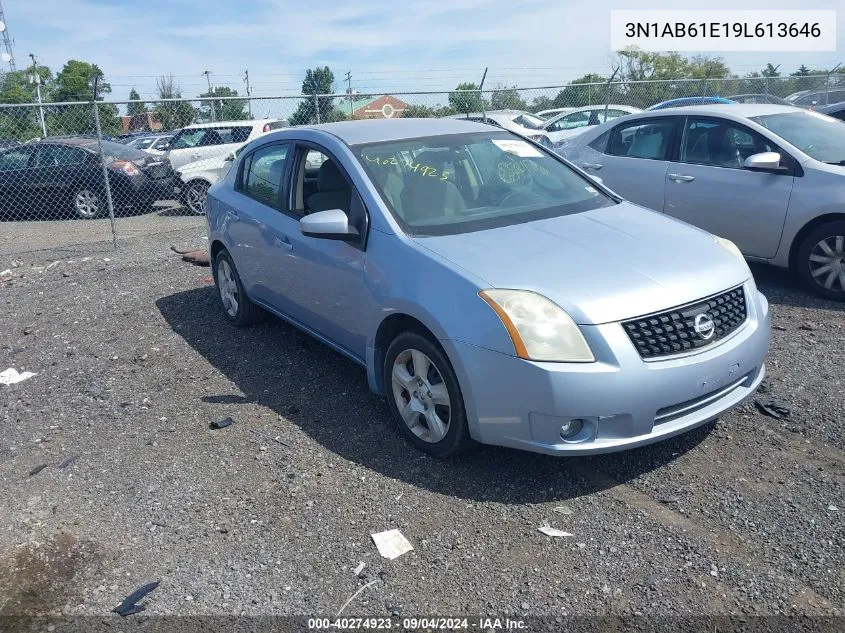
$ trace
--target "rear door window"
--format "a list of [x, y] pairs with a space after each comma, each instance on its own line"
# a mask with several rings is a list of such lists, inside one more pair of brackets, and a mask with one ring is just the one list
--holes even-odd
[[9, 171], [26, 168], [33, 153], [33, 147], [20, 147], [0, 153], [0, 171]]
[[259, 202], [273, 208], [281, 209], [281, 194], [282, 180], [289, 149], [288, 144], [274, 144], [260, 147], [246, 158], [239, 189], [242, 193]]
[[43, 145], [38, 147], [35, 164], [38, 167], [48, 167], [74, 165], [85, 163], [87, 158], [88, 153], [77, 148], [58, 145]]
[[668, 160], [671, 150], [671, 145], [677, 123], [677, 117], [666, 117], [630, 122], [616, 127], [611, 133], [606, 153], [610, 155], [657, 160]]

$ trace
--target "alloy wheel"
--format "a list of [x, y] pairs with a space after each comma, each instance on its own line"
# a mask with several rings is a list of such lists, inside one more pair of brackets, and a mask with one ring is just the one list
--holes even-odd
[[100, 212], [100, 198], [96, 193], [88, 189], [83, 189], [76, 194], [74, 198], [74, 207], [78, 216], [86, 219], [90, 219], [98, 217]]
[[449, 431], [452, 409], [449, 392], [440, 371], [432, 360], [424, 353], [415, 349], [409, 349], [400, 353], [395, 359], [392, 370], [392, 390], [399, 413], [407, 426], [418, 438], [429, 443], [436, 443], [442, 440]]
[[220, 295], [224, 308], [229, 316], [236, 318], [239, 308], [239, 295], [237, 282], [233, 271], [229, 263], [226, 259], [221, 259], [218, 265], [217, 274], [217, 283]]
[[809, 256], [809, 265], [810, 275], [817, 284], [826, 290], [834, 292], [845, 292], [845, 235], [833, 235], [819, 241], [812, 249]]
[[191, 212], [198, 215], [204, 215], [206, 212], [208, 185], [205, 183], [193, 183], [188, 188], [186, 194], [186, 204]]

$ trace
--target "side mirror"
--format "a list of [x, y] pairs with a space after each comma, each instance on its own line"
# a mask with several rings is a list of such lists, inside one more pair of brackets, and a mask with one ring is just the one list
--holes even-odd
[[744, 168], [755, 171], [781, 171], [780, 163], [781, 157], [779, 153], [775, 152], [762, 152], [747, 157], [744, 162]]
[[300, 229], [303, 235], [317, 238], [348, 241], [353, 241], [359, 238], [358, 230], [354, 227], [349, 225], [348, 215], [340, 209], [333, 209], [313, 213], [300, 218]]
[[236, 159], [236, 155], [235, 152], [233, 152], [231, 153], [225, 157], [224, 161], [229, 162], [231, 162], [235, 160]]

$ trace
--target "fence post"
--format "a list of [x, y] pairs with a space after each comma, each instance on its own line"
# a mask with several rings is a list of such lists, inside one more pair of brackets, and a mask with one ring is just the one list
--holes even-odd
[[765, 78], [765, 95], [769, 96], [769, 78], [767, 75]]
[[108, 168], [103, 151], [102, 140], [102, 133], [100, 121], [98, 105], [96, 101], [97, 87], [98, 80], [95, 76], [94, 83], [94, 92], [95, 100], [91, 102], [94, 110], [94, 117], [97, 139], [98, 150], [101, 166], [110, 221], [113, 239], [113, 247], [117, 251], [116, 231], [113, 201], [108, 172]]
[[322, 123], [321, 122], [319, 107], [319, 102], [316, 90], [313, 95], [314, 99], [314, 103], [316, 116], [316, 123], [318, 124]]

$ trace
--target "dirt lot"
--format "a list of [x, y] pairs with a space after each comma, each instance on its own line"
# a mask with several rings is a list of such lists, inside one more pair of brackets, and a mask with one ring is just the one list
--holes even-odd
[[[845, 443], [842, 356], [845, 345], [845, 306], [816, 300], [796, 289], [788, 276], [765, 268], [754, 272], [772, 304], [774, 329], [764, 395], [792, 409], [784, 420], [763, 416], [749, 402], [712, 425], [657, 445], [621, 454], [566, 460], [483, 447], [458, 461], [440, 462], [417, 453], [394, 431], [385, 402], [369, 393], [362, 369], [274, 318], [251, 329], [236, 330], [223, 319], [207, 269], [183, 264], [166, 249], [171, 243], [202, 245], [200, 229], [129, 239], [116, 254], [96, 248], [85, 254], [37, 252], [0, 280], [0, 367], [38, 372], [36, 377], [0, 390], [0, 614], [104, 615], [145, 581], [162, 580], [146, 601], [151, 614], [335, 614], [352, 594], [372, 581], [343, 611], [343, 615], [496, 615], [501, 617], [585, 615], [845, 615]], [[392, 561], [379, 557], [369, 534], [399, 527], [415, 550]], [[568, 531], [573, 537], [551, 538], [537, 531], [544, 524]], [[236, 424], [213, 432], [207, 425], [228, 415]], [[2, 257], [0, 271], [12, 264], [12, 257]]]

